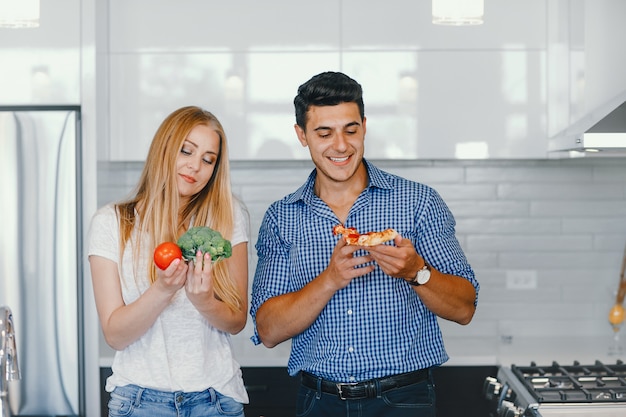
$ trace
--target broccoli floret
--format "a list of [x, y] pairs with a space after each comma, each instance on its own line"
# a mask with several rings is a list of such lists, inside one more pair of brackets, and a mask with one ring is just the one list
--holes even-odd
[[197, 251], [200, 250], [203, 254], [208, 252], [213, 262], [230, 257], [232, 254], [232, 247], [230, 241], [223, 238], [221, 234], [217, 231], [205, 226], [197, 226], [191, 228], [177, 240], [177, 244], [181, 249], [184, 259], [188, 261], [195, 259]]

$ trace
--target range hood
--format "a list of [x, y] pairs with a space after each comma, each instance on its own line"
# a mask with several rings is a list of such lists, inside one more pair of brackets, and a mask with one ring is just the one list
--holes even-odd
[[569, 153], [569, 156], [626, 156], [626, 91], [604, 105], [560, 134], [550, 139], [549, 151], [553, 153]]

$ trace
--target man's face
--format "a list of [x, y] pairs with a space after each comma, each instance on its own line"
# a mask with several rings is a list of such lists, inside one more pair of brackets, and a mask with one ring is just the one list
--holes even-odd
[[313, 161], [320, 173], [332, 181], [341, 182], [349, 180], [354, 174], [362, 161], [364, 150], [364, 142], [366, 130], [366, 119], [361, 120], [359, 109], [357, 103], [343, 103], [333, 106], [311, 106], [307, 113], [306, 131], [296, 125], [295, 129], [302, 146], [308, 147]]

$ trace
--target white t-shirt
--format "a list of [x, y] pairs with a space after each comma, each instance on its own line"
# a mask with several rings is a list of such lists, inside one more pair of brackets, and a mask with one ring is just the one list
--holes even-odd
[[[113, 374], [107, 380], [105, 389], [110, 392], [117, 386], [132, 384], [147, 388], [171, 392], [177, 391], [192, 392], [203, 391], [210, 387], [242, 403], [248, 403], [248, 396], [244, 386], [239, 363], [234, 360], [229, 334], [211, 326], [186, 297], [185, 289], [181, 288], [150, 329], [136, 341], [124, 349], [115, 353], [112, 368]], [[149, 288], [146, 258], [153, 256], [147, 244], [142, 245], [142, 253], [135, 272], [131, 245], [126, 245], [121, 270], [119, 270], [119, 225], [113, 205], [107, 205], [96, 212], [92, 220], [89, 237], [88, 256], [95, 255], [109, 259], [117, 263], [121, 279], [122, 296], [125, 303], [130, 304]], [[249, 239], [249, 223], [241, 205], [235, 199], [234, 228], [230, 244], [234, 246]], [[137, 233], [136, 229], [131, 236], [136, 240]]]

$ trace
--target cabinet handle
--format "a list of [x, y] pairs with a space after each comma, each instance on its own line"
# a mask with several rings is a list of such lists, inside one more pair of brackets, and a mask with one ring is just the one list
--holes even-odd
[[266, 385], [245, 385], [246, 390], [249, 392], [253, 392], [268, 391], [268, 386]]

